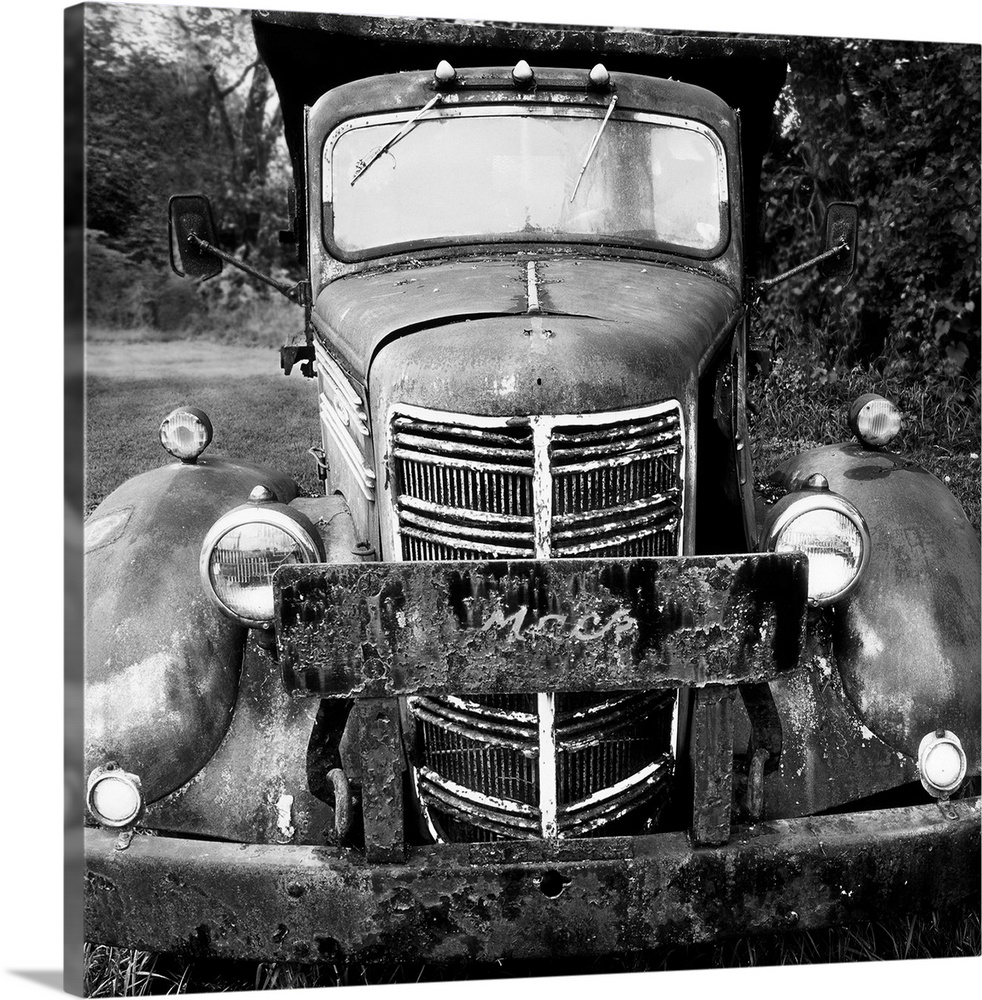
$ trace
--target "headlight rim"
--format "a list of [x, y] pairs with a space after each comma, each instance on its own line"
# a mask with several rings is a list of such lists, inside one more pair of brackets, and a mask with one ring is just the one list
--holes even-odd
[[321, 537], [313, 523], [300, 511], [280, 502], [251, 502], [239, 506], [221, 516], [210, 528], [203, 539], [199, 560], [199, 573], [204, 591], [215, 605], [224, 615], [249, 628], [269, 628], [272, 619], [257, 619], [246, 617], [227, 605], [218, 594], [212, 582], [210, 571], [211, 558], [216, 545], [229, 531], [254, 523], [264, 523], [282, 530], [292, 538], [301, 549], [304, 563], [324, 562], [326, 557]]
[[785, 496], [774, 505], [765, 521], [761, 535], [761, 549], [773, 553], [782, 534], [794, 520], [807, 513], [818, 510], [829, 510], [848, 518], [858, 529], [862, 544], [858, 568], [848, 583], [834, 594], [817, 598], [808, 597], [809, 604], [814, 607], [827, 607], [842, 600], [853, 592], [865, 574], [870, 558], [871, 544], [870, 533], [864, 517], [855, 505], [840, 495], [825, 489], [802, 489]]

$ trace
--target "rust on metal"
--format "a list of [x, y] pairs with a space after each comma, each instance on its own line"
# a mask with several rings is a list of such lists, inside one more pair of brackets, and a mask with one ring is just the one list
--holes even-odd
[[873, 918], [884, 912], [948, 906], [979, 895], [979, 799], [951, 802], [956, 820], [947, 820], [935, 805], [736, 826], [727, 846], [693, 849], [684, 833], [546, 843], [539, 841], [409, 848], [404, 864], [370, 865], [353, 849], [211, 843], [204, 852], [198, 843], [166, 837], [135, 837], [129, 851], [114, 851], [114, 833], [86, 830], [86, 928], [95, 941], [153, 950], [279, 961], [321, 961], [345, 956], [363, 961], [461, 961], [602, 955], [717, 939], [728, 934], [774, 933], [795, 927], [806, 929]]
[[715, 845], [727, 843], [730, 832], [730, 816], [732, 799], [733, 721], [732, 705], [735, 692], [732, 688], [714, 685], [694, 691], [690, 733], [690, 754], [693, 795], [691, 836], [695, 845]]
[[767, 750], [762, 748], [754, 751], [750, 761], [747, 789], [746, 806], [749, 819], [753, 822], [758, 822], [763, 815], [764, 803], [764, 787], [763, 783], [764, 769], [770, 755]]
[[352, 824], [352, 803], [349, 783], [343, 769], [336, 767], [329, 770], [326, 777], [332, 789], [335, 803], [334, 843], [343, 843], [350, 833]]
[[828, 479], [830, 489], [854, 503], [863, 513], [874, 541], [864, 580], [833, 618], [837, 669], [847, 703], [855, 707], [869, 731], [893, 749], [915, 760], [920, 739], [943, 719], [945, 728], [960, 733], [971, 773], [978, 773], [982, 751], [980, 744], [980, 703], [979, 664], [982, 657], [982, 591], [979, 584], [982, 567], [978, 536], [956, 500], [942, 483], [907, 458], [884, 451], [871, 451], [854, 442], [814, 449], [787, 462], [775, 477], [779, 486], [792, 489], [818, 471]]
[[344, 564], [283, 567], [276, 576], [278, 640], [286, 687], [325, 697], [383, 698], [426, 693], [484, 694], [502, 692], [635, 690], [693, 685], [732, 685], [776, 677], [797, 667], [804, 639], [807, 568], [798, 553], [709, 557], [483, 562]]
[[[221, 746], [207, 763], [189, 781], [170, 794], [147, 804], [142, 826], [194, 837], [209, 837], [253, 843], [273, 843], [289, 838], [295, 844], [320, 844], [335, 821], [330, 806], [311, 789], [306, 751], [318, 712], [318, 703], [310, 699], [291, 698], [280, 681], [276, 665], [257, 643], [248, 643], [243, 657], [236, 706]], [[343, 702], [330, 702], [342, 719]], [[291, 825], [294, 833], [288, 838], [285, 833]], [[281, 830], [280, 818], [287, 820]], [[288, 812], [285, 799], [291, 798]]]
[[403, 861], [405, 857], [403, 774], [405, 769], [399, 720], [399, 708], [397, 700], [368, 698], [358, 701], [352, 710], [357, 731], [356, 743], [361, 753], [362, 807], [367, 861], [375, 863]]

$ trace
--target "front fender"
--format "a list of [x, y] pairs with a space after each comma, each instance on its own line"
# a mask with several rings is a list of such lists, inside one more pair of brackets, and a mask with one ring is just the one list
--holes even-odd
[[145, 801], [153, 802], [188, 781], [215, 752], [229, 725], [235, 701], [246, 629], [221, 615], [204, 595], [199, 579], [199, 553], [205, 533], [221, 514], [244, 501], [259, 482], [271, 487], [281, 501], [288, 502], [298, 494], [294, 481], [260, 465], [217, 458], [201, 459], [194, 465], [175, 463], [135, 476], [101, 502], [86, 523], [85, 732], [85, 771], [111, 760], [140, 777]]
[[956, 499], [939, 480], [917, 465], [889, 452], [870, 451], [855, 443], [828, 446], [803, 453], [785, 463], [774, 477], [780, 485], [793, 488], [811, 473], [820, 472], [827, 478], [831, 489], [853, 502], [867, 520], [871, 537], [871, 556], [866, 574], [851, 596], [831, 609], [833, 646], [844, 690], [873, 734], [906, 756], [915, 758], [923, 735], [943, 727], [959, 736], [968, 759], [969, 774], [979, 772], [980, 676], [982, 613], [980, 606], [980, 541]]

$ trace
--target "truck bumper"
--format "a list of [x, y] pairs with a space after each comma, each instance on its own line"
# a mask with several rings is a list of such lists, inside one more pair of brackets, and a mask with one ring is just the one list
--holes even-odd
[[980, 895], [980, 799], [953, 802], [945, 815], [937, 804], [736, 826], [725, 846], [693, 848], [685, 833], [558, 842], [519, 842], [410, 848], [404, 864], [368, 864], [359, 852], [332, 848], [235, 844], [137, 834], [126, 849], [117, 849], [115, 832], [86, 830], [85, 932], [88, 940], [151, 950], [244, 959], [313, 962], [347, 958], [362, 961], [475, 961], [605, 955], [711, 940], [733, 934], [775, 933], [878, 918], [884, 914], [946, 907]]

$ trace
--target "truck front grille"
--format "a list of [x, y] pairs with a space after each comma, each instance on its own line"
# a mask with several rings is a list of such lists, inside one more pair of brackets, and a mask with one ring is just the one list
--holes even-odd
[[552, 478], [552, 556], [624, 556], [674, 554], [677, 550], [681, 511], [680, 480], [681, 434], [678, 410], [596, 427], [554, 426], [551, 436], [550, 463]]
[[[563, 557], [679, 555], [682, 535], [684, 439], [680, 405], [672, 401], [640, 409], [571, 416], [477, 417], [404, 407], [392, 414], [389, 441], [398, 555], [405, 560], [524, 559]], [[653, 821], [668, 801], [672, 771], [672, 735], [675, 692], [506, 695], [467, 700], [454, 697], [413, 697], [407, 702], [415, 729], [412, 772], [419, 801], [435, 835], [453, 841], [582, 836], [603, 828], [610, 833], [621, 818]]]
[[675, 401], [637, 410], [577, 416], [485, 418], [411, 410], [394, 414], [390, 428], [390, 450], [397, 487], [395, 499], [401, 557], [406, 560], [663, 555], [677, 554], [681, 532], [683, 442], [680, 407]]
[[511, 707], [502, 707], [501, 698], [467, 700], [451, 697], [416, 697], [409, 699], [409, 710], [417, 725], [417, 758], [415, 772], [418, 794], [442, 839], [467, 841], [541, 837], [550, 813], [554, 815], [556, 837], [583, 836], [645, 806], [649, 814], [664, 801], [672, 771], [670, 737], [675, 692], [642, 692], [608, 696], [556, 694], [554, 706], [556, 780], [555, 801], [543, 809], [540, 770], [539, 715], [536, 696], [511, 696]]
[[494, 557], [533, 558], [533, 445], [531, 427], [471, 428], [396, 415], [391, 426], [391, 444], [400, 488], [397, 502], [403, 559], [411, 560], [472, 559]]

